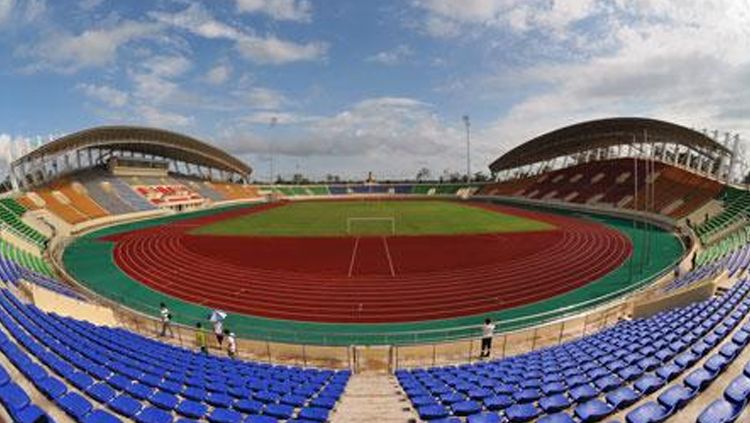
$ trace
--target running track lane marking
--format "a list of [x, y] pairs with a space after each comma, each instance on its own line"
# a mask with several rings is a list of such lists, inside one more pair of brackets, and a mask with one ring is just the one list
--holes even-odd
[[359, 243], [360, 237], [356, 237], [355, 239], [355, 243], [353, 248], [352, 255], [350, 262], [349, 270], [348, 273], [348, 277], [352, 277], [353, 270]]
[[390, 253], [388, 244], [385, 236], [381, 237], [381, 238], [383, 242], [390, 270], [391, 276], [394, 277], [396, 276], [395, 273], [394, 267]]

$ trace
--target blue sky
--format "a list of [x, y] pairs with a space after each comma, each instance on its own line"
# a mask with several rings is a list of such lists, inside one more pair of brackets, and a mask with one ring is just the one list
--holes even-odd
[[267, 178], [270, 152], [276, 154], [279, 172], [287, 176], [298, 171], [317, 178], [329, 173], [363, 178], [369, 170], [379, 177], [413, 177], [421, 166], [429, 168], [435, 176], [464, 169], [464, 132], [460, 116], [471, 115], [474, 170], [486, 170], [486, 165], [504, 151], [533, 136], [577, 121], [619, 115], [637, 115], [671, 120], [691, 127], [745, 133], [750, 81], [750, 6], [745, 1], [715, 0], [709, 8], [704, 1], [671, 0], [486, 0], [322, 1], [304, 0], [124, 1], [102, 0], [0, 0], [0, 156], [6, 160], [11, 153], [55, 136], [102, 124], [133, 124], [163, 127], [190, 134], [224, 147], [253, 165], [258, 179]]

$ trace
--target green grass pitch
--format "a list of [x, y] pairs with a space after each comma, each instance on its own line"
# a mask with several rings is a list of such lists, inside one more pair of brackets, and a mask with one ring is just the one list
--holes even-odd
[[[192, 234], [250, 236], [343, 236], [392, 235], [395, 225], [395, 235], [401, 236], [418, 235], [439, 235], [537, 231], [555, 229], [553, 225], [531, 219], [496, 212], [455, 201], [399, 201], [355, 200], [351, 201], [327, 201], [293, 202], [283, 206], [265, 211], [210, 224], [196, 229]], [[353, 220], [347, 224], [350, 218], [383, 218], [394, 219], [380, 220]]]

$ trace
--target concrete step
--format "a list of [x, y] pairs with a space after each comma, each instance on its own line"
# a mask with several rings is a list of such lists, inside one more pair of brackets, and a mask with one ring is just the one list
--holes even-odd
[[363, 422], [406, 423], [410, 421], [416, 421], [417, 416], [410, 403], [392, 375], [353, 375], [349, 382], [342, 398], [331, 417], [331, 423], [356, 422]]

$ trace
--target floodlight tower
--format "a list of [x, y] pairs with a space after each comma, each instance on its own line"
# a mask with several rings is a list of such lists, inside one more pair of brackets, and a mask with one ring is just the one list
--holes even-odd
[[466, 132], [466, 168], [467, 182], [470, 182], [471, 178], [471, 173], [470, 150], [470, 119], [469, 115], [463, 115], [462, 119], [464, 123]]
[[[274, 185], [274, 159], [275, 149], [273, 143], [273, 141], [269, 139], [271, 143], [270, 152], [270, 170], [269, 185]], [[274, 128], [278, 122], [278, 118], [275, 116], [271, 116], [269, 123], [269, 135], [270, 133], [270, 129]]]

